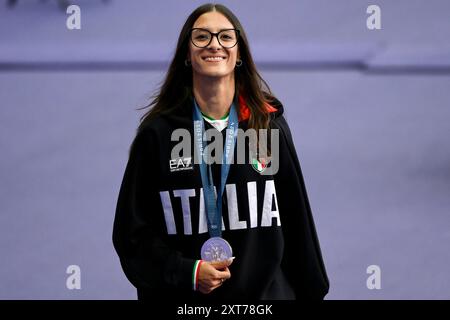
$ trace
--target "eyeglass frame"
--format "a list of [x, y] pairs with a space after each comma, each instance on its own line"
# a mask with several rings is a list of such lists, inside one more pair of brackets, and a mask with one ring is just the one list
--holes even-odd
[[[240, 35], [240, 30], [235, 28], [223, 29], [216, 33], [214, 33], [208, 30], [209, 29], [199, 28], [192, 28], [190, 31], [189, 36], [190, 40], [194, 46], [198, 47], [199, 48], [204, 48], [208, 47], [211, 43], [214, 36], [217, 38], [219, 45], [226, 49], [230, 49], [234, 47], [238, 44]], [[206, 31], [210, 33], [211, 37], [207, 45], [201, 47], [195, 44], [192, 38], [192, 32], [195, 30], [201, 30]], [[236, 39], [236, 43], [232, 46], [231, 47], [227, 47], [223, 46], [218, 36], [221, 32], [226, 31], [231, 31], [229, 30], [233, 30], [235, 31], [237, 35]]]

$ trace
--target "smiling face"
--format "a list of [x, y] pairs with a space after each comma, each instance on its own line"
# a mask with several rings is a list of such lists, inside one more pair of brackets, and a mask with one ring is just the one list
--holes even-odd
[[[234, 74], [235, 65], [238, 58], [238, 44], [231, 48], [224, 48], [218, 41], [217, 37], [213, 36], [209, 45], [203, 49], [196, 46], [190, 41], [189, 51], [187, 59], [191, 61], [194, 76], [222, 77], [226, 77]], [[234, 29], [234, 27], [230, 21], [221, 13], [214, 11], [203, 14], [194, 23], [193, 28], [200, 28], [208, 30], [213, 33], [217, 33], [225, 29]], [[200, 30], [196, 30], [192, 35], [200, 42], [204, 40], [205, 33]], [[221, 37], [221, 42], [225, 45], [226, 41], [229, 41], [229, 36], [225, 32]]]

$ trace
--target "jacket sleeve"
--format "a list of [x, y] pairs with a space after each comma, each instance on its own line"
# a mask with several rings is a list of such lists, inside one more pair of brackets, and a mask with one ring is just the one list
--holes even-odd
[[158, 147], [156, 140], [149, 132], [140, 132], [136, 136], [131, 147], [128, 161], [123, 178], [117, 202], [113, 231], [113, 243], [125, 274], [130, 282], [137, 288], [161, 288], [165, 289], [176, 288], [192, 288], [192, 271], [196, 260], [184, 257], [181, 253], [170, 248], [164, 241], [165, 228], [161, 216], [158, 211], [161, 205], [156, 187], [158, 179], [158, 170], [159, 166], [157, 153]]
[[289, 127], [284, 117], [281, 115], [275, 119], [275, 128], [279, 129], [279, 171], [274, 175], [282, 227], [285, 240], [285, 249], [282, 264], [282, 268], [291, 284], [293, 284], [297, 299], [322, 299], [329, 291], [329, 282], [326, 272], [308, 198], [300, 165]]

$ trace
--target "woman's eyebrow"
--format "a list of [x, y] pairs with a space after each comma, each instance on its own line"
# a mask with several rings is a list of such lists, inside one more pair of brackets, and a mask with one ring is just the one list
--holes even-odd
[[[234, 27], [227, 27], [223, 28], [220, 28], [219, 31], [225, 30], [234, 29]], [[205, 29], [211, 31], [209, 27], [206, 26], [206, 27], [199, 26], [194, 28], [198, 28]]]

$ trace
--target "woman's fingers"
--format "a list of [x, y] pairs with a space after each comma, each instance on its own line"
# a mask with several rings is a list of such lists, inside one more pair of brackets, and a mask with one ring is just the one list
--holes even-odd
[[209, 280], [205, 283], [208, 285], [212, 287], [217, 287], [221, 285], [225, 280], [225, 278], [215, 278], [211, 279], [207, 279]]
[[206, 290], [205, 291], [209, 293], [216, 289], [222, 285], [224, 281], [218, 280], [213, 280], [211, 283], [202, 287]]
[[208, 263], [205, 264], [202, 264], [201, 267], [200, 271], [201, 277], [199, 278], [206, 279], [220, 279], [225, 278], [223, 279], [228, 279], [232, 276], [228, 267], [224, 267], [224, 269], [220, 270], [214, 269], [216, 268]]
[[[210, 263], [203, 263], [200, 268], [199, 273], [199, 291], [205, 294], [209, 293], [221, 286], [223, 283], [225, 281], [231, 277], [230, 269], [226, 266], [226, 263], [222, 264], [217, 264], [213, 265]], [[221, 267], [221, 270], [216, 269], [217, 267]]]
[[204, 294], [208, 294], [212, 292], [214, 290], [211, 287], [207, 286], [206, 287], [202, 285], [199, 284], [199, 291]]
[[203, 293], [203, 294], [207, 294], [211, 293], [211, 292], [219, 287], [223, 284], [223, 282], [219, 280], [214, 280], [214, 281], [211, 285], [207, 284], [199, 284], [199, 291]]
[[217, 275], [216, 276], [217, 279], [228, 279], [232, 276], [231, 275], [230, 271], [228, 267], [227, 267], [222, 271], [217, 271]]

